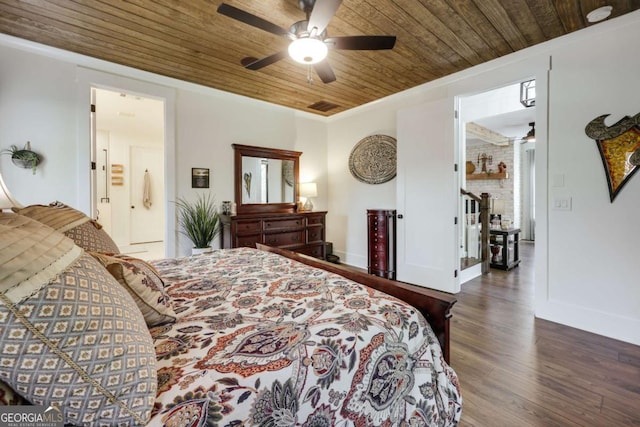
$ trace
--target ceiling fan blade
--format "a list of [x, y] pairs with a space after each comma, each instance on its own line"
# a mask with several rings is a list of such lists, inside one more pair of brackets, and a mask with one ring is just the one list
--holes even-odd
[[341, 4], [343, 0], [316, 0], [316, 1], [310, 16], [309, 16], [307, 29], [310, 33], [314, 27], [317, 29], [316, 34], [322, 33], [326, 28], [329, 22], [334, 15]]
[[288, 30], [252, 14], [225, 3], [223, 3], [218, 7], [217, 12], [224, 15], [244, 23], [271, 33], [277, 35], [287, 36], [289, 34]]
[[348, 50], [374, 50], [391, 49], [394, 47], [396, 40], [396, 36], [376, 35], [371, 36], [369, 35], [362, 35], [358, 36], [331, 37], [324, 40], [324, 41], [330, 48]]
[[287, 56], [287, 51], [285, 50], [260, 59], [250, 57], [244, 58], [240, 61], [244, 67], [251, 70], [257, 70], [283, 59]]
[[335, 81], [336, 77], [330, 65], [326, 59], [318, 63], [314, 64], [314, 68], [316, 72], [320, 78], [324, 83], [329, 83]]

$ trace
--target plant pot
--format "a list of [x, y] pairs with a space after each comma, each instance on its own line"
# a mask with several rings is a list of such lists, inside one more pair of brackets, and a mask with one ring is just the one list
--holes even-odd
[[194, 248], [196, 247], [192, 248], [192, 255], [197, 255], [212, 252], [213, 250], [213, 248], [212, 247], [200, 248]]

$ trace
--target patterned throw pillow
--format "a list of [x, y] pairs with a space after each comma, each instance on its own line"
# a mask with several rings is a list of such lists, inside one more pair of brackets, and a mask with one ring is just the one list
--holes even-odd
[[66, 205], [59, 202], [55, 202], [48, 205], [33, 205], [23, 208], [11, 208], [16, 213], [28, 217], [44, 224], [64, 234], [75, 242], [75, 244], [88, 251], [116, 253], [120, 252], [116, 244], [106, 232], [101, 225], [81, 212]]
[[170, 303], [170, 298], [164, 289], [164, 284], [157, 271], [150, 265], [144, 261], [130, 256], [117, 254], [108, 254], [92, 252], [90, 254], [103, 265], [116, 280], [128, 290], [142, 313], [148, 326], [152, 327], [175, 321], [176, 315]]
[[157, 390], [156, 358], [152, 339], [140, 311], [127, 291], [94, 259], [79, 248], [69, 239], [49, 227], [20, 215], [0, 213], [0, 343], [0, 379], [32, 404], [58, 407], [63, 414], [65, 424], [82, 425], [144, 425], [149, 421]]

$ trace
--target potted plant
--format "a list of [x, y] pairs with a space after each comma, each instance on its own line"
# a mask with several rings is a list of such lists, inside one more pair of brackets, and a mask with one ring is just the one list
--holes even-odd
[[10, 145], [12, 146], [8, 149], [1, 150], [3, 154], [10, 154], [13, 163], [18, 166], [24, 168], [31, 168], [34, 175], [36, 172], [36, 166], [40, 163], [41, 159], [39, 155], [31, 150], [30, 146], [30, 142], [27, 142], [24, 148], [19, 148], [15, 145]]
[[178, 210], [178, 223], [181, 229], [181, 233], [187, 236], [193, 242], [193, 246], [192, 254], [207, 252], [212, 250], [210, 245], [213, 240], [220, 232], [220, 219], [215, 200], [209, 193], [199, 195], [194, 203], [180, 197], [176, 203]]

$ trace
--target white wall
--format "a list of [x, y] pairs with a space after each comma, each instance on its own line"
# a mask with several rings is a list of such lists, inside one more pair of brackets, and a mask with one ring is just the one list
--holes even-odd
[[48, 203], [56, 200], [70, 204], [75, 204], [77, 197], [76, 177], [78, 165], [75, 132], [76, 121], [75, 112], [75, 97], [74, 66], [44, 57], [0, 46], [0, 121], [0, 149], [8, 148], [12, 145], [23, 146], [27, 141], [31, 141], [31, 148], [45, 159], [39, 166], [35, 175], [29, 169], [19, 169], [13, 165], [9, 155], [0, 155], [0, 170], [9, 189], [21, 204]]
[[[45, 160], [34, 177], [29, 170], [19, 169], [12, 165], [9, 156], [0, 156], [0, 169], [8, 187], [21, 204], [47, 203], [58, 200], [87, 212], [88, 196], [87, 174], [79, 171], [80, 165], [88, 165], [88, 122], [89, 95], [87, 81], [95, 81], [95, 72], [84, 67], [104, 69], [112, 87], [125, 84], [136, 87], [145, 81], [175, 89], [175, 105], [166, 107], [175, 115], [175, 135], [175, 157], [167, 160], [175, 166], [175, 182], [170, 182], [168, 202], [178, 197], [193, 198], [199, 190], [191, 189], [191, 167], [210, 168], [210, 190], [218, 202], [234, 199], [232, 143], [304, 151], [301, 160], [301, 172], [317, 177], [319, 194], [314, 202], [317, 211], [327, 206], [326, 161], [326, 124], [322, 117], [316, 117], [289, 109], [195, 85], [45, 47], [0, 34], [0, 148], [7, 148], [12, 144], [23, 145], [29, 139], [34, 150], [42, 154]], [[176, 254], [189, 255], [191, 246], [186, 237], [179, 234]], [[87, 122], [79, 123], [86, 116]]]
[[348, 163], [349, 155], [356, 143], [366, 136], [377, 134], [383, 134], [396, 137], [396, 117], [393, 109], [385, 103], [385, 107], [331, 121], [327, 141], [327, 166], [329, 191], [330, 195], [329, 199], [327, 225], [327, 240], [333, 242], [335, 252], [346, 263], [364, 268], [367, 268], [367, 209], [394, 209], [396, 203], [395, 178], [383, 184], [371, 185], [360, 182], [350, 174]]
[[328, 207], [328, 199], [330, 195], [328, 180], [328, 170], [327, 139], [328, 137], [326, 120], [318, 120], [303, 113], [296, 114], [296, 141], [294, 150], [304, 153], [300, 158], [300, 182], [317, 182], [317, 187], [318, 197], [312, 199], [315, 211], [326, 211]]
[[640, 344], [640, 289], [637, 268], [639, 249], [640, 222], [635, 214], [640, 208], [640, 180], [637, 176], [630, 180], [614, 201], [610, 203], [605, 174], [595, 142], [585, 135], [585, 125], [600, 114], [612, 114], [605, 122], [610, 125], [627, 115], [632, 116], [640, 112], [640, 57], [623, 48], [626, 43], [640, 40], [640, 12], [628, 18], [629, 24], [619, 30], [598, 34], [578, 43], [557, 49], [553, 57], [553, 68], [550, 74], [549, 133], [549, 204], [557, 197], [572, 197], [572, 211], [549, 210], [549, 285], [548, 304], [540, 304], [539, 314], [545, 317]]
[[[520, 58], [527, 63], [526, 57], [550, 56], [552, 60], [548, 94], [538, 92], [538, 100], [548, 106], [548, 130], [546, 112], [537, 111], [537, 192], [549, 198], [537, 199], [536, 290], [536, 314], [541, 317], [640, 345], [640, 291], [636, 270], [640, 224], [634, 212], [640, 211], [640, 178], [635, 178], [629, 182], [613, 204], [609, 202], [607, 184], [595, 142], [586, 137], [584, 130], [586, 124], [598, 115], [611, 113], [610, 125], [625, 115], [634, 115], [640, 112], [640, 58], [620, 46], [640, 38], [640, 11], [548, 43], [525, 50], [372, 104], [331, 117], [328, 144], [330, 182], [331, 186], [329, 236], [345, 254], [347, 262], [363, 266], [366, 262], [366, 238], [363, 210], [365, 206], [395, 207], [395, 185], [392, 180], [386, 187], [363, 185], [351, 177], [345, 164], [352, 148], [362, 136], [377, 133], [395, 134], [394, 122], [399, 103], [404, 106], [424, 102], [435, 86], [453, 95], [477, 93], [477, 87], [512, 83], [526, 77], [522, 70], [512, 71]], [[573, 210], [569, 212], [547, 210], [554, 197], [573, 197]], [[565, 182], [561, 188], [552, 186], [559, 181]], [[546, 74], [542, 73], [536, 77], [546, 79]]]

